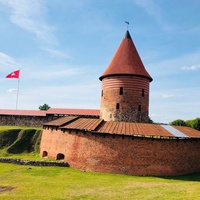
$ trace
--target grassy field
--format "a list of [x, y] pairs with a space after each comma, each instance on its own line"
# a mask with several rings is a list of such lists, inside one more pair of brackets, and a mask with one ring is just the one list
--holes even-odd
[[82, 200], [86, 199], [95, 200], [122, 200], [120, 199], [129, 200], [141, 200], [139, 199], [147, 200], [151, 199], [168, 200], [196, 200], [200, 199], [200, 174], [196, 174], [184, 176], [166, 178], [154, 177], [138, 177], [134, 176], [118, 175], [98, 173], [84, 172], [69, 168], [63, 167], [44, 167], [22, 166], [0, 163], [0, 199], [5, 200], [73, 200]]

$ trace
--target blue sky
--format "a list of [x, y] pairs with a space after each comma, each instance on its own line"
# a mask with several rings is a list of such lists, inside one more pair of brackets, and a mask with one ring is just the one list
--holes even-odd
[[99, 109], [100, 103], [101, 84], [99, 77], [107, 67], [122, 40], [127, 29], [126, 21], [130, 21], [129, 31], [144, 64], [146, 69], [153, 78], [150, 87], [150, 101], [149, 114], [153, 121], [167, 123], [177, 119], [189, 120], [200, 116], [200, 0], [100, 0], [74, 0], [70, 1], [64, 0], [0, 0], [0, 109], [15, 109], [18, 79], [6, 79], [5, 76], [15, 70], [21, 69], [19, 90], [18, 109], [38, 109], [39, 105], [46, 103], [55, 108], [90, 108]]

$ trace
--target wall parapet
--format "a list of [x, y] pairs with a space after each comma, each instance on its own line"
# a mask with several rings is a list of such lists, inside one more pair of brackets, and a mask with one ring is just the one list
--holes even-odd
[[65, 167], [69, 167], [69, 164], [67, 162], [63, 162], [47, 161], [39, 161], [25, 160], [13, 158], [6, 158], [0, 157], [0, 162], [3, 163], [9, 163], [21, 165], [25, 165], [38, 166], [56, 166]]

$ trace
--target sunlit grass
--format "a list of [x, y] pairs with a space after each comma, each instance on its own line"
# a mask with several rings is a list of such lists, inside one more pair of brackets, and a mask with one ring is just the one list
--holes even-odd
[[36, 128], [37, 127], [33, 127], [19, 126], [0, 126], [0, 131], [8, 130], [13, 129], [33, 129], [42, 130], [42, 127]]
[[85, 199], [102, 200], [119, 200], [123, 199], [130, 200], [148, 199], [177, 200], [183, 200], [200, 199], [200, 174], [167, 178], [153, 177], [141, 177], [109, 174], [84, 172], [65, 167], [43, 167], [21, 166], [10, 164], [0, 164], [0, 186], [5, 186], [15, 188], [10, 191], [0, 192], [0, 199], [9, 200], [18, 199], [22, 200], [29, 199], [53, 200], [54, 199], [62, 200], [66, 199], [73, 200]]

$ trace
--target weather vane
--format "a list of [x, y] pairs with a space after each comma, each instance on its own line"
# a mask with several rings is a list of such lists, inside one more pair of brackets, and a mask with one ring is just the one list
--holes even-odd
[[129, 28], [129, 22], [127, 21], [124, 22], [127, 24], [127, 31]]

